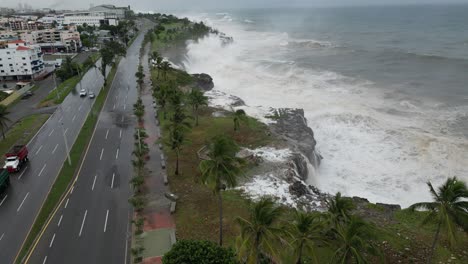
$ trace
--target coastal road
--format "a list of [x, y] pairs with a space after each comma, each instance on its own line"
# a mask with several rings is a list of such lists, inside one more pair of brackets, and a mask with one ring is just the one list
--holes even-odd
[[[73, 145], [94, 101], [86, 97], [80, 98], [78, 94], [71, 94], [64, 101], [62, 105], [50, 117], [28, 145], [30, 161], [26, 164], [20, 172], [10, 175], [11, 185], [3, 194], [0, 201], [0, 253], [0, 263], [12, 263], [28, 233], [49, 191], [66, 159], [65, 142], [65, 137], [69, 147]], [[100, 73], [94, 69], [90, 69], [83, 77], [81, 83], [83, 87], [98, 94], [103, 84], [103, 79]]]
[[135, 119], [133, 115], [133, 106], [137, 98], [137, 92], [135, 74], [137, 69], [139, 52], [144, 34], [140, 33], [127, 52], [127, 56], [120, 61], [116, 76], [103, 109], [101, 113], [94, 133], [75, 182], [41, 237], [28, 263], [130, 263], [130, 228], [131, 210], [128, 200], [131, 193], [129, 182], [133, 173], [131, 162], [134, 143]]

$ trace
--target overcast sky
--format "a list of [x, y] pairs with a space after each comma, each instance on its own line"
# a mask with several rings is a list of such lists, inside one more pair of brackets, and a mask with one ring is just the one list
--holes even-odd
[[44, 7], [59, 9], [85, 9], [89, 8], [91, 2], [95, 5], [107, 3], [123, 6], [131, 5], [132, 9], [149, 11], [154, 10], [200, 9], [215, 9], [243, 7], [279, 7], [290, 6], [294, 7], [301, 6], [337, 6], [389, 4], [418, 4], [422, 3], [426, 4], [447, 3], [468, 3], [468, 0], [131, 0], [133, 1], [125, 0], [58, 0], [0, 0], [0, 7], [4, 6], [9, 7], [17, 7], [19, 2], [30, 4], [35, 8]]

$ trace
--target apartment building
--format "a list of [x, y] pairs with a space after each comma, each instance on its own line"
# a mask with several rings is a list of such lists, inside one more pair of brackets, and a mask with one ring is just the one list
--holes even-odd
[[68, 30], [64, 30], [48, 29], [50, 30], [27, 31], [20, 33], [20, 39], [30, 44], [37, 44], [41, 47], [43, 52], [49, 53], [60, 52], [78, 52], [81, 47], [80, 33], [72, 29]]
[[35, 78], [41, 75], [45, 72], [45, 68], [43, 60], [43, 56], [41, 49], [38, 45], [29, 45], [22, 40], [13, 41], [0, 43], [0, 80], [26, 80]]
[[110, 5], [106, 4], [108, 5], [101, 5], [95, 6], [90, 8], [89, 11], [96, 12], [104, 12], [109, 14], [113, 14], [119, 19], [123, 19], [127, 18], [130, 11], [130, 6], [126, 7], [117, 7], [114, 5]]

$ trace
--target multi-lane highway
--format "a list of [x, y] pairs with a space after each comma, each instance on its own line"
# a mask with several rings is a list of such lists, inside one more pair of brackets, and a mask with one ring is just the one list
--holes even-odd
[[135, 73], [137, 69], [139, 51], [144, 35], [141, 33], [127, 51], [127, 56], [120, 61], [116, 76], [103, 109], [100, 115], [88, 149], [79, 170], [77, 179], [48, 225], [27, 263], [129, 263], [130, 253], [130, 225], [131, 211], [128, 201], [131, 192], [129, 182], [133, 171], [131, 163], [134, 141], [133, 136], [135, 125], [135, 119], [133, 115], [133, 104], [136, 100], [137, 96]]
[[[30, 160], [20, 172], [10, 176], [11, 185], [6, 191], [0, 202], [0, 249], [0, 263], [12, 263], [29, 231], [38, 212], [61, 168], [65, 160], [66, 156], [64, 134], [70, 147], [72, 146], [87, 116], [94, 101], [87, 97], [81, 98], [76, 94], [70, 94], [64, 101], [61, 108], [57, 109], [35, 136], [28, 144]], [[98, 71], [92, 69], [83, 76], [81, 84], [89, 90], [98, 93], [103, 84], [103, 79]]]

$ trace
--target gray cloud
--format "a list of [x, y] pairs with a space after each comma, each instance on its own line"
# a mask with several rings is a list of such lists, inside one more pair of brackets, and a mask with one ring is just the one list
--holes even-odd
[[15, 7], [21, 2], [29, 4], [36, 8], [45, 7], [59, 9], [88, 9], [91, 3], [95, 5], [108, 3], [107, 4], [123, 5], [121, 6], [131, 5], [132, 9], [149, 11], [152, 10], [190, 10], [213, 9], [227, 8], [260, 7], [278, 7], [289, 6], [293, 7], [304, 6], [340, 6], [361, 5], [404, 4], [417, 4], [458, 3], [468, 3], [468, 0], [382, 0], [378, 1], [374, 0], [287, 0], [289, 1], [281, 0], [214, 0], [138, 0], [134, 1], [122, 0], [83, 0], [79, 1], [73, 0], [31, 0], [27, 1], [21, 0], [2, 0], [0, 6]]

